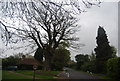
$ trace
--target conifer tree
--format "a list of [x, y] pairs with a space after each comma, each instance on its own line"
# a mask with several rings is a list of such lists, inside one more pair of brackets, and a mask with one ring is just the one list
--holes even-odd
[[96, 58], [96, 72], [100, 73], [101, 72], [105, 72], [105, 62], [110, 58], [112, 58], [112, 53], [111, 46], [109, 44], [108, 39], [106, 33], [106, 32], [103, 27], [100, 27], [99, 25], [98, 32], [96, 39], [97, 47], [93, 50], [95, 50]]

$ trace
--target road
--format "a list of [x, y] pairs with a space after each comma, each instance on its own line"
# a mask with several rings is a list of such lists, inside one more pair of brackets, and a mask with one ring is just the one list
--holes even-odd
[[79, 80], [86, 80], [99, 81], [106, 81], [108, 80], [103, 80], [99, 78], [99, 77], [92, 74], [82, 72], [76, 71], [72, 69], [69, 68], [65, 68], [63, 69], [68, 71], [64, 72], [63, 72], [58, 75], [58, 76], [63, 77], [66, 79], [72, 79], [76, 80], [74, 79]]

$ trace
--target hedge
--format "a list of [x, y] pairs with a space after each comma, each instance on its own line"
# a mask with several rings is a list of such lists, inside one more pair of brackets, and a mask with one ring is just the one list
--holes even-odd
[[108, 76], [112, 77], [110, 78], [120, 79], [120, 57], [114, 57], [116, 58], [112, 58], [107, 61], [107, 72]]

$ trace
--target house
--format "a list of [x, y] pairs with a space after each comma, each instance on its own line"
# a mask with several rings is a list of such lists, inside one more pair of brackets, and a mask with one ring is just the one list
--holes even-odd
[[40, 66], [40, 61], [39, 63], [36, 59], [32, 58], [26, 58], [24, 54], [22, 57], [18, 62], [18, 69], [23, 70], [33, 70], [33, 66]]

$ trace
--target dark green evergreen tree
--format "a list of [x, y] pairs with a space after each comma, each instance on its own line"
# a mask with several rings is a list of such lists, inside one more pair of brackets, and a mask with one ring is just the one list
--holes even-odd
[[106, 71], [105, 67], [107, 67], [105, 65], [107, 64], [105, 64], [108, 59], [111, 58], [112, 58], [112, 53], [111, 46], [110, 46], [107, 38], [106, 31], [102, 28], [104, 27], [100, 27], [99, 25], [98, 32], [96, 39], [97, 47], [93, 50], [95, 50], [96, 58], [96, 65], [95, 63], [96, 67], [96, 72], [101, 73], [101, 72], [105, 72]]

